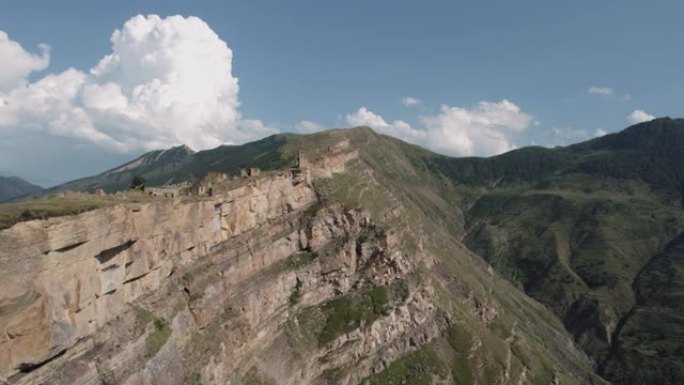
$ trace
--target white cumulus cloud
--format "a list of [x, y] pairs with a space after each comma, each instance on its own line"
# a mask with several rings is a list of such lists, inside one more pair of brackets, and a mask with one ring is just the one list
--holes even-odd
[[412, 97], [409, 96], [402, 99], [402, 104], [407, 107], [411, 107], [421, 105], [422, 103], [423, 102], [419, 99]]
[[648, 121], [655, 119], [655, 116], [649, 114], [643, 110], [639, 109], [633, 111], [630, 115], [628, 115], [626, 119], [629, 124], [635, 124]]
[[533, 120], [532, 116], [525, 113], [515, 104], [507, 100], [503, 100], [499, 102], [481, 102], [473, 108], [469, 108], [442, 106], [441, 113], [436, 116], [423, 117], [422, 119], [428, 131], [432, 133], [432, 144], [435, 148], [452, 153], [466, 155], [491, 155], [505, 152], [514, 148], [510, 138], [511, 134], [519, 133], [527, 129]]
[[587, 91], [588, 94], [602, 95], [607, 96], [611, 96], [615, 94], [615, 93], [613, 89], [609, 87], [591, 86]]
[[10, 39], [7, 33], [0, 31], [0, 71], [0, 92], [7, 91], [19, 86], [23, 85], [27, 82], [26, 78], [32, 72], [45, 69], [49, 63], [49, 48], [46, 44], [40, 46], [41, 51], [40, 55], [30, 53], [24, 50], [20, 44]]
[[381, 116], [362, 106], [357, 112], [346, 116], [347, 123], [353, 126], [366, 125], [375, 129], [380, 132], [414, 143], [425, 146], [438, 152], [462, 156], [479, 155], [483, 156], [499, 154], [515, 148], [511, 137], [527, 129], [533, 121], [533, 117], [521, 110], [519, 106], [507, 100], [503, 100], [499, 102], [490, 102], [484, 101], [471, 108], [457, 107], [443, 105], [437, 115], [428, 115], [419, 117], [423, 128], [415, 128], [400, 119], [389, 123]]
[[365, 107], [361, 107], [359, 110], [354, 113], [346, 115], [346, 119], [349, 124], [353, 126], [367, 126], [375, 128], [388, 127], [388, 123], [379, 115], [369, 110]]
[[238, 79], [232, 75], [232, 50], [204, 21], [196, 17], [171, 16], [164, 18], [154, 15], [145, 16], [137, 15], [111, 34], [111, 53], [103, 57], [98, 64], [87, 72], [73, 69], [57, 74], [51, 74], [33, 83], [22, 81], [28, 72], [47, 67], [47, 50], [40, 56], [26, 54], [18, 43], [12, 41], [4, 34], [0, 32], [0, 58], [10, 55], [28, 57], [22, 71], [13, 70], [15, 75], [0, 75], [12, 82], [13, 88], [0, 93], [0, 128], [45, 130], [48, 134], [78, 139], [121, 151], [158, 149], [184, 143], [196, 149], [206, 149], [225, 143], [239, 143], [274, 132], [275, 129], [255, 120], [242, 120], [240, 112]]
[[365, 107], [361, 107], [358, 111], [346, 115], [346, 121], [351, 126], [368, 126], [382, 133], [389, 135], [414, 143], [423, 144], [426, 137], [426, 132], [412, 128], [409, 124], [401, 120], [396, 120], [390, 123], [386, 122], [383, 117], [369, 110]]

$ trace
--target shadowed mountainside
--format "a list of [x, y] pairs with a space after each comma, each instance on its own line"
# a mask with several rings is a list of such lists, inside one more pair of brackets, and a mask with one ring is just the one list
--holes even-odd
[[30, 183], [18, 177], [6, 177], [0, 176], [0, 202], [22, 197], [33, 194], [39, 194], [43, 191], [42, 187]]
[[[454, 183], [464, 211], [464, 243], [530, 295], [543, 303], [560, 317], [579, 345], [596, 360], [598, 370], [609, 380], [621, 384], [660, 383], [679, 383], [684, 380], [683, 317], [677, 286], [682, 284], [674, 241], [684, 228], [683, 196], [684, 190], [684, 120], [664, 118], [632, 126], [621, 132], [564, 148], [549, 149], [526, 148], [488, 159], [458, 159], [437, 157], [419, 160], [428, 170], [445, 176]], [[645, 281], [649, 287], [649, 297], [643, 294]], [[657, 307], [658, 300], [668, 305]]]
[[239, 146], [224, 145], [210, 150], [195, 152], [187, 146], [180, 146], [165, 150], [160, 150], [149, 152], [130, 162], [97, 175], [80, 179], [62, 184], [49, 189], [49, 193], [68, 190], [77, 191], [89, 191], [100, 189], [111, 192], [128, 188], [134, 176], [142, 176], [148, 185], [162, 185], [202, 179], [210, 171], [218, 171], [225, 172], [235, 175], [244, 167], [256, 167], [266, 169], [275, 169], [289, 164], [295, 157], [284, 159], [278, 150], [286, 143], [288, 135], [274, 135], [266, 138]]

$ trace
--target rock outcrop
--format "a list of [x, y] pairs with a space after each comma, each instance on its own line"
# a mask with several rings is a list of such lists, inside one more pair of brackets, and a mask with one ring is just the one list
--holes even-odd
[[[239, 239], [240, 235], [282, 218], [313, 203], [317, 198], [311, 185], [293, 184], [288, 174], [282, 174], [260, 179], [211, 199], [185, 202], [167, 200], [147, 203], [120, 205], [89, 212], [73, 217], [64, 217], [20, 223], [0, 233], [2, 290], [0, 318], [4, 333], [0, 337], [0, 370], [6, 374], [15, 371], [28, 371], [65, 352], [100, 330], [126, 311], [128, 305], [166, 285], [175, 272], [225, 246], [226, 241]], [[296, 251], [296, 242], [272, 245], [276, 254], [266, 253], [259, 262], [251, 256], [251, 269], [258, 270]], [[248, 241], [239, 244], [250, 250]]]

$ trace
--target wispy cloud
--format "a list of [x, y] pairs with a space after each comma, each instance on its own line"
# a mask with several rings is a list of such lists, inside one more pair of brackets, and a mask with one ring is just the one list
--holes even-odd
[[613, 89], [609, 87], [591, 86], [587, 91], [588, 94], [599, 95], [610, 96], [615, 95], [615, 93]]
[[583, 128], [579, 128], [568, 126], [564, 127], [553, 127], [548, 131], [550, 135], [545, 135], [543, 140], [538, 144], [547, 146], [554, 145], [568, 145], [580, 142], [608, 134], [608, 131], [602, 128], [598, 128], [594, 130]]
[[592, 86], [587, 89], [587, 94], [592, 95], [596, 95], [605, 97], [610, 99], [622, 101], [627, 101], [631, 100], [631, 95], [627, 93], [621, 94], [615, 91], [613, 88], [605, 86]]
[[303, 120], [296, 124], [295, 128], [298, 132], [305, 133], [311, 133], [324, 130], [327, 128], [324, 125], [314, 122], [306, 120]]
[[419, 99], [412, 97], [409, 96], [402, 99], [402, 104], [407, 107], [411, 107], [421, 105], [422, 103], [423, 102]]

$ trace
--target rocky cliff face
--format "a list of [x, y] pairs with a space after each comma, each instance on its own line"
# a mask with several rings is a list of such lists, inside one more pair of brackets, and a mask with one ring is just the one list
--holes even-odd
[[[575, 348], [560, 323], [540, 306], [519, 293], [435, 224], [415, 214], [413, 206], [383, 184], [349, 141], [342, 140], [306, 166], [314, 182], [290, 172], [271, 172], [208, 198], [165, 200], [104, 208], [76, 216], [24, 222], [0, 233], [0, 375], [13, 384], [384, 384], [397, 380], [412, 383], [601, 383], [591, 372], [589, 360]], [[354, 202], [338, 194], [340, 185], [350, 192], [369, 195]], [[363, 178], [367, 191], [354, 191], [348, 176]], [[376, 193], [386, 201], [382, 211], [370, 203]]]
[[112, 323], [124, 313], [131, 310], [129, 304], [158, 291], [177, 278], [178, 272], [223, 248], [229, 240], [235, 251], [235, 259], [249, 261], [246, 265], [231, 266], [235, 272], [226, 275], [226, 279], [265, 267], [297, 250], [297, 239], [289, 242], [276, 238], [276, 243], [265, 246], [267, 251], [274, 247], [274, 252], [243, 256], [252, 241], [242, 235], [273, 221], [269, 228], [279, 231], [288, 215], [313, 203], [317, 199], [311, 186], [303, 184], [293, 185], [289, 175], [276, 175], [258, 180], [209, 200], [186, 202], [167, 200], [151, 203], [124, 205], [93, 211], [77, 216], [21, 223], [0, 234], [3, 284], [2, 321], [4, 332], [1, 341], [0, 368], [6, 373], [13, 370], [28, 371], [57, 356], [69, 351]]

